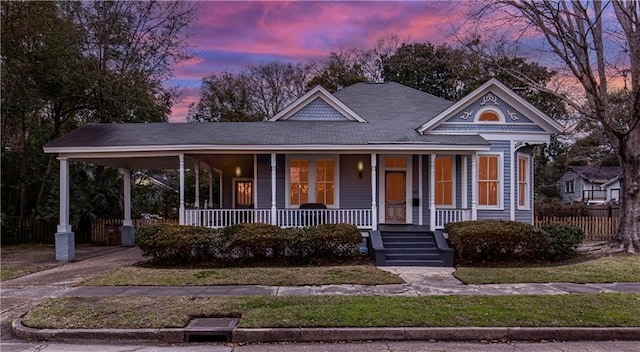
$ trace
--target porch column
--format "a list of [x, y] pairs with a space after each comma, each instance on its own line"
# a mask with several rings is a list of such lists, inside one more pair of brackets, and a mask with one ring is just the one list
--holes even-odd
[[435, 193], [435, 188], [436, 166], [436, 160], [437, 154], [430, 154], [430, 189], [429, 193], [430, 203], [430, 230], [433, 231], [436, 229], [436, 214]]
[[130, 169], [122, 169], [123, 183], [123, 196], [124, 202], [123, 206], [124, 210], [124, 215], [123, 224], [121, 230], [121, 245], [126, 247], [130, 247], [134, 246], [135, 239], [134, 238], [134, 228], [133, 223], [131, 217], [131, 174]]
[[377, 154], [372, 152], [371, 157], [371, 181], [372, 211], [371, 217], [372, 229], [373, 231], [377, 231], [378, 227], [378, 223], [377, 204], [376, 200], [377, 198], [377, 174], [376, 170], [377, 166]]
[[472, 220], [477, 220], [477, 184], [478, 186], [477, 177], [477, 155], [475, 152], [472, 156], [471, 179], [472, 179], [471, 183], [472, 187], [471, 209], [472, 213], [471, 212]]
[[271, 152], [271, 225], [278, 225], [277, 219], [276, 200], [276, 154]]
[[418, 155], [418, 194], [419, 192], [418, 201], [418, 206], [419, 210], [418, 219], [418, 223], [419, 225], [423, 225], [423, 155], [419, 154], [421, 155]]
[[64, 157], [59, 157], [60, 165], [60, 170], [59, 181], [60, 185], [59, 204], [59, 222], [55, 236], [55, 244], [56, 260], [62, 262], [67, 262], [75, 260], [75, 240], [69, 220], [69, 171], [68, 158]]
[[180, 152], [179, 157], [179, 225], [185, 225], [185, 214], [184, 191], [184, 154]]
[[195, 183], [195, 208], [198, 209], [200, 208], [200, 182], [199, 178], [200, 174], [200, 163], [197, 159], [194, 162]]
[[209, 166], [209, 208], [213, 208], [212, 203], [213, 205], [213, 176], [214, 168], [211, 166]]
[[510, 172], [510, 200], [509, 204], [510, 212], [510, 220], [515, 222], [515, 186], [515, 178], [514, 180], [515, 174], [515, 162], [514, 158], [515, 152], [515, 143], [512, 139], [510, 142], [510, 168], [509, 166]]

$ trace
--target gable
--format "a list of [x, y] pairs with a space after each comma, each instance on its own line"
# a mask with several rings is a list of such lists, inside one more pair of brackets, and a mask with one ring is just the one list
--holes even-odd
[[[475, 132], [485, 131], [494, 132], [535, 132], [552, 134], [562, 132], [562, 126], [494, 78], [486, 83], [445, 110], [418, 128], [419, 133], [432, 132], [462, 131]], [[496, 121], [481, 121], [480, 116], [485, 113], [490, 113], [496, 116]]]
[[321, 86], [317, 86], [308, 92], [281, 111], [269, 120], [270, 122], [275, 121], [293, 120], [304, 121], [343, 121], [368, 122], [360, 116]]
[[349, 119], [322, 99], [318, 97], [290, 116], [287, 120], [300, 121], [349, 121]]

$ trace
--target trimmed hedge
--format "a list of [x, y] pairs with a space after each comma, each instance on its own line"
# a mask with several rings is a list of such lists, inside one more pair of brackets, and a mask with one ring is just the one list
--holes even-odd
[[497, 220], [479, 220], [445, 224], [445, 231], [449, 236], [450, 241], [455, 250], [459, 260], [470, 263], [477, 262], [507, 262], [553, 260], [564, 259], [576, 254], [576, 249], [584, 237], [584, 233], [580, 229], [566, 225], [558, 224], [552, 224], [539, 228], [521, 222]]
[[222, 265], [231, 265], [239, 262], [262, 261], [275, 261], [287, 263], [311, 263], [315, 261], [335, 261], [353, 258], [357, 255], [357, 246], [363, 239], [356, 226], [347, 224], [324, 224], [316, 227], [283, 229], [274, 225], [255, 223], [233, 225], [219, 230], [169, 224], [156, 224], [144, 226], [136, 229], [136, 240], [144, 255], [150, 257], [158, 265], [172, 265], [206, 263], [214, 263]]
[[136, 229], [135, 234], [136, 243], [142, 251], [142, 256], [150, 256], [157, 262], [166, 265], [174, 265], [207, 260], [210, 256], [213, 249], [219, 245], [220, 234], [217, 230], [198, 227], [183, 226], [174, 224], [152, 224], [140, 227]]
[[579, 228], [570, 225], [553, 223], [555, 224], [547, 224], [541, 227], [541, 230], [547, 234], [548, 242], [544, 255], [547, 260], [556, 260], [568, 258], [576, 255], [578, 245], [585, 239], [585, 233]]
[[485, 261], [511, 261], [526, 260], [536, 258], [539, 254], [546, 241], [544, 233], [531, 225], [522, 222], [495, 220], [481, 220], [477, 221], [469, 221], [445, 224], [445, 230], [448, 234], [451, 243], [455, 249], [458, 257], [464, 261], [474, 262]]

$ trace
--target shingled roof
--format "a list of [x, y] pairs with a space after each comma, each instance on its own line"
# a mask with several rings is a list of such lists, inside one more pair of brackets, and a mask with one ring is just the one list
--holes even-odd
[[620, 176], [622, 171], [621, 166], [596, 166], [598, 167], [590, 166], [569, 166], [568, 169], [573, 171], [581, 177], [593, 183], [603, 183], [611, 180]]
[[334, 94], [337, 98], [367, 121], [366, 123], [349, 121], [295, 121], [249, 122], [181, 123], [87, 124], [46, 145], [45, 150], [82, 147], [90, 148], [140, 146], [214, 146], [225, 145], [231, 146], [248, 145], [337, 145], [412, 144], [478, 146], [488, 146], [488, 142], [478, 135], [421, 135], [415, 130], [418, 126], [432, 118], [452, 104], [451, 102], [396, 83], [359, 83]]

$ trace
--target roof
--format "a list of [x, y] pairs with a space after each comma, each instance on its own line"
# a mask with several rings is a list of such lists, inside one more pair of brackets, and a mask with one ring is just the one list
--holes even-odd
[[489, 145], [487, 141], [477, 135], [441, 136], [420, 136], [415, 130], [394, 132], [390, 131], [388, 125], [342, 121], [287, 121], [285, 122], [222, 122], [200, 123], [140, 123], [118, 124], [87, 124], [45, 145], [45, 151], [56, 152], [55, 149], [72, 147], [79, 148], [145, 146], [236, 146], [259, 145], [269, 146], [276, 145], [360, 145], [408, 143], [413, 144], [452, 145]]
[[593, 183], [603, 183], [617, 178], [621, 175], [622, 169], [620, 166], [569, 166], [568, 169], [574, 172], [583, 178]]
[[[69, 148], [87, 148], [92, 149], [110, 147], [196, 146], [200, 147], [261, 146], [331, 145], [335, 146], [372, 145], [400, 145], [447, 146], [486, 147], [490, 144], [478, 134], [442, 135], [420, 135], [415, 129], [422, 123], [450, 106], [452, 102], [397, 83], [359, 83], [336, 93], [331, 99], [363, 119], [352, 121], [304, 121], [282, 120], [262, 122], [165, 123], [95, 124], [87, 124], [47, 144], [44, 150], [48, 152], [60, 152]], [[317, 88], [311, 91], [324, 98], [324, 90]]]

